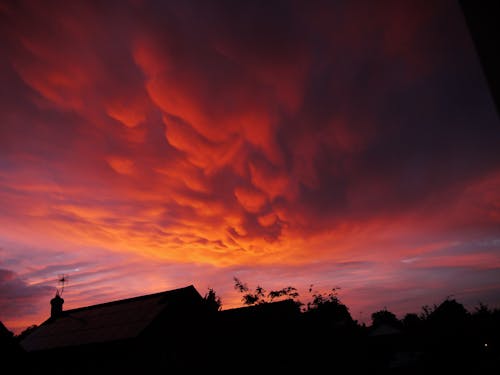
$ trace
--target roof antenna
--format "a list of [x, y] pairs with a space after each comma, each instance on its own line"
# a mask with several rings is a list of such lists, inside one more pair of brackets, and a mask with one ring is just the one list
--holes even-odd
[[63, 293], [65, 284], [68, 282], [68, 276], [64, 274], [60, 274], [62, 275], [58, 275], [58, 283], [62, 285], [61, 286], [60, 288], [56, 288], [56, 294], [54, 298], [52, 298], [50, 302], [51, 306], [51, 319], [55, 319], [61, 316], [63, 311], [63, 309], [64, 299], [61, 297]]
[[61, 288], [56, 288], [56, 295], [61, 296], [62, 296], [64, 289], [65, 284], [69, 282], [69, 276], [64, 274], [62, 274], [58, 276], [58, 284], [61, 284]]

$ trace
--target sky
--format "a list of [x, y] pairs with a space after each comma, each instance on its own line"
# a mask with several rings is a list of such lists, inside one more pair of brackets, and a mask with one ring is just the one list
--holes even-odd
[[68, 309], [192, 285], [203, 295], [212, 287], [221, 298], [223, 308], [242, 306], [241, 295], [234, 288], [233, 278], [269, 290], [290, 286], [298, 288], [301, 301], [307, 301], [309, 285], [319, 293], [339, 287], [339, 299], [346, 304], [354, 320], [369, 323], [371, 313], [386, 308], [400, 317], [453, 297], [470, 309], [481, 303], [500, 308], [500, 133], [499, 118], [459, 6], [452, 1], [180, 1], [0, 1], [0, 7], [0, 320], [15, 333], [47, 319], [60, 274], [69, 276], [62, 296]]

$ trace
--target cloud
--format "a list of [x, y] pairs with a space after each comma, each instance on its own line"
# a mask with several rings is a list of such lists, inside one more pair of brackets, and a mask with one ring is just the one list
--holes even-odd
[[0, 269], [0, 309], [2, 313], [1, 319], [3, 323], [13, 329], [19, 327], [11, 327], [11, 322], [15, 322], [19, 318], [25, 319], [28, 317], [32, 317], [39, 313], [40, 306], [39, 302], [43, 299], [48, 300], [50, 294], [54, 292], [54, 289], [48, 286], [36, 285], [31, 285], [27, 283], [14, 272], [7, 269]]
[[[474, 254], [473, 242], [492, 238], [499, 223], [499, 187], [498, 120], [458, 6], [414, 2], [379, 4], [316, 2], [248, 2], [217, 1], [195, 5], [189, 2], [63, 3], [51, 1], [40, 4], [22, 1], [5, 5], [0, 12], [0, 42], [6, 58], [1, 60], [0, 124], [0, 239], [11, 244], [31, 245], [29, 254], [57, 249], [73, 256], [68, 262], [41, 260], [43, 266], [87, 263], [90, 257], [73, 249], [92, 249], [90, 255], [124, 262], [114, 269], [95, 265], [95, 272], [110, 272], [109, 277], [81, 283], [81, 303], [90, 303], [93, 298], [125, 294], [110, 285], [133, 263], [176, 264], [188, 274], [189, 266], [206, 273], [200, 279], [231, 272], [244, 265], [253, 271], [280, 263], [273, 278], [287, 278], [289, 268], [324, 279], [340, 277], [344, 284], [357, 288], [364, 282], [393, 283], [403, 276], [396, 272], [393, 279], [383, 277], [387, 261], [400, 266], [465, 266], [474, 256], [453, 253], [459, 249], [449, 244], [461, 242]], [[479, 249], [478, 269], [495, 262], [496, 247]], [[18, 275], [27, 275], [28, 260], [19, 255]], [[336, 273], [314, 265], [315, 261], [332, 266]], [[153, 283], [142, 281], [139, 285], [151, 290]], [[158, 285], [171, 286], [157, 279]]]
[[[49, 178], [67, 192], [68, 186], [85, 186], [61, 209], [88, 221], [77, 201], [87, 204], [81, 194], [110, 196], [116, 193], [131, 202], [130, 215], [174, 206], [180, 221], [203, 227], [205, 216], [219, 215], [225, 222], [218, 238], [228, 247], [227, 238], [248, 249], [256, 237], [263, 235], [272, 242], [285, 234], [283, 230], [270, 231], [262, 217], [277, 217], [302, 235], [310, 237], [350, 220], [373, 221], [384, 215], [389, 220], [417, 207], [439, 203], [444, 208], [474, 181], [495, 169], [499, 162], [493, 146], [493, 120], [480, 101], [480, 86], [466, 75], [474, 72], [471, 64], [446, 65], [462, 49], [469, 48], [463, 26], [449, 23], [443, 32], [459, 31], [452, 41], [427, 39], [444, 9], [432, 9], [417, 4], [397, 5], [390, 9], [400, 17], [392, 18], [382, 9], [363, 8], [358, 5], [315, 4], [299, 13], [300, 4], [265, 5], [265, 11], [257, 13], [253, 5], [236, 6], [218, 2], [202, 6], [206, 15], [200, 20], [191, 5], [145, 4], [122, 8], [111, 21], [104, 17], [116, 11], [111, 4], [99, 9], [93, 4], [77, 3], [70, 7], [58, 7], [54, 2], [43, 8], [29, 3], [11, 7], [10, 14], [23, 14], [19, 21], [8, 17], [11, 70], [19, 79], [10, 78], [20, 103], [24, 103], [24, 121], [13, 122], [10, 130], [3, 130], [18, 148], [6, 155], [12, 168], [21, 168], [40, 175], [37, 180]], [[338, 21], [330, 32], [325, 29], [323, 14], [333, 13]], [[361, 30], [352, 30], [350, 16], [363, 20]], [[35, 161], [48, 163], [45, 171], [35, 172]], [[467, 100], [471, 109], [465, 112], [454, 109]], [[52, 26], [34, 16], [39, 12], [46, 15]], [[472, 127], [472, 117], [478, 115], [485, 119]], [[183, 25], [192, 23], [197, 18], [197, 26], [187, 29]], [[116, 207], [109, 207], [109, 216], [116, 216]], [[139, 198], [149, 189], [150, 199]], [[15, 161], [21, 152], [25, 161]], [[468, 91], [452, 89], [459, 85]], [[420, 31], [423, 25], [431, 31]]]

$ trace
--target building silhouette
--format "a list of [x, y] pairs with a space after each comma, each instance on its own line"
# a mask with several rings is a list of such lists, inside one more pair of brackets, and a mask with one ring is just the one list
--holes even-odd
[[136, 371], [141, 374], [149, 369], [180, 370], [191, 365], [190, 358], [186, 358], [186, 353], [195, 352], [204, 352], [198, 346], [203, 345], [201, 333], [204, 329], [208, 317], [203, 298], [191, 284], [183, 288], [69, 310], [63, 310], [64, 300], [57, 294], [51, 301], [51, 316], [22, 340], [19, 345], [29, 354], [33, 373], [46, 372], [52, 374], [94, 374]]
[[202, 297], [193, 285], [181, 288], [64, 311], [64, 299], [57, 293], [51, 301], [51, 316], [40, 325], [19, 336], [19, 343], [12, 340], [12, 335], [5, 329], [0, 331], [4, 344], [2, 352], [8, 354], [2, 368], [11, 368], [15, 363], [19, 373], [36, 374], [109, 374], [126, 373], [149, 374], [164, 373], [169, 374], [204, 373], [232, 374], [241, 372], [312, 373], [321, 372], [385, 374], [440, 374], [458, 372], [462, 370], [477, 374], [496, 373], [500, 368], [500, 311], [484, 308], [471, 315], [457, 301], [447, 299], [424, 316], [411, 315], [401, 321], [391, 312], [384, 310], [372, 314], [373, 324], [367, 327], [351, 319], [347, 307], [336, 300], [328, 300], [312, 309], [301, 310], [299, 302], [289, 299], [273, 302], [263, 302], [244, 307], [222, 310], [206, 296]]

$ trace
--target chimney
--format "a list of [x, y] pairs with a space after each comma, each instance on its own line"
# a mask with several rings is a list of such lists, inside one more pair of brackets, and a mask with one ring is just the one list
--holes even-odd
[[51, 305], [51, 318], [55, 319], [56, 318], [60, 316], [62, 314], [63, 308], [64, 299], [60, 297], [59, 293], [57, 291], [56, 294], [54, 298], [50, 301]]

